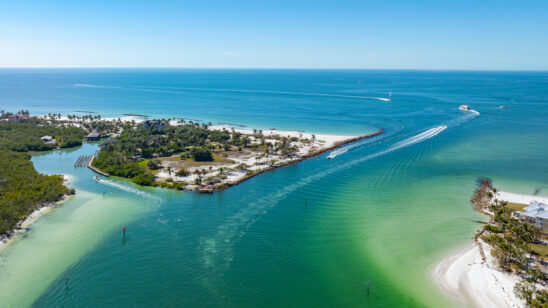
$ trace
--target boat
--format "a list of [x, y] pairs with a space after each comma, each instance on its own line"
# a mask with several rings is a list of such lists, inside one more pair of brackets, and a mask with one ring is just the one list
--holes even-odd
[[94, 180], [98, 182], [100, 181], [99, 177], [98, 176], [94, 176]]
[[466, 111], [470, 111], [471, 109], [469, 105], [461, 105], [460, 107], [459, 105], [459, 110]]
[[392, 97], [392, 93], [390, 90], [387, 101], [390, 102]]

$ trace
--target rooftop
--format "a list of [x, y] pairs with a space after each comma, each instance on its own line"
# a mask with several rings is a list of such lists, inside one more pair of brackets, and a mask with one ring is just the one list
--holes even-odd
[[524, 208], [525, 211], [524, 215], [529, 217], [538, 218], [548, 219], [548, 205], [537, 201], [531, 201], [530, 205]]

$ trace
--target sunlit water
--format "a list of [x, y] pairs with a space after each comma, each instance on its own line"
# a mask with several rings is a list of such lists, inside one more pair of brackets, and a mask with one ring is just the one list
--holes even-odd
[[[359, 143], [299, 164], [269, 172], [220, 193], [206, 195], [140, 187], [114, 177], [97, 183], [89, 169], [72, 167], [78, 156], [95, 152], [97, 144], [33, 156], [33, 161], [39, 172], [68, 174], [77, 195], [31, 225], [31, 229], [0, 252], [0, 301], [7, 306], [274, 306], [304, 306], [433, 307], [457, 305], [434, 284], [431, 275], [437, 262], [468, 242], [483, 217], [472, 210], [469, 201], [478, 177], [489, 176], [499, 188], [521, 193], [532, 193], [537, 187], [547, 196], [548, 170], [545, 160], [548, 153], [548, 73], [319, 71], [113, 70], [0, 70], [0, 104], [5, 110], [27, 109], [39, 113], [91, 110], [110, 117], [132, 112], [161, 117], [179, 116], [213, 122], [228, 122], [260, 128], [292, 129], [335, 134], [367, 134], [383, 126], [385, 133], [372, 141]], [[469, 103], [476, 112], [460, 112], [457, 106]], [[389, 90], [395, 94], [391, 103], [376, 99], [386, 97]], [[122, 226], [127, 226], [127, 238], [122, 239]], [[368, 294], [365, 282], [371, 282]]]

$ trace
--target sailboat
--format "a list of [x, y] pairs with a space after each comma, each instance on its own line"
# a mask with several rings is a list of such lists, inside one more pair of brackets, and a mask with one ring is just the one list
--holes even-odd
[[388, 98], [388, 100], [386, 101], [390, 102], [392, 97], [392, 93], [390, 90]]

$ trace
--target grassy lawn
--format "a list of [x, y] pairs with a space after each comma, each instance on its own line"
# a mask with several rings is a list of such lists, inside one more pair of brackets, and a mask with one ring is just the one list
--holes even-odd
[[544, 260], [548, 259], [548, 245], [538, 244], [530, 244], [531, 250], [542, 257]]
[[[232, 164], [235, 162], [225, 157], [213, 154], [213, 161], [209, 161], [199, 162], [191, 158], [185, 159], [181, 159], [180, 156], [175, 156], [158, 158], [159, 160], [169, 162], [173, 166], [180, 167], [178, 168], [201, 167], [217, 166], [221, 165]], [[139, 164], [145, 164], [142, 166], [146, 166], [146, 160], [139, 162]]]
[[523, 208], [527, 207], [529, 205], [520, 203], [515, 203], [509, 202], [507, 206], [506, 207], [516, 211], [522, 211], [523, 213]]

